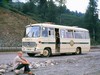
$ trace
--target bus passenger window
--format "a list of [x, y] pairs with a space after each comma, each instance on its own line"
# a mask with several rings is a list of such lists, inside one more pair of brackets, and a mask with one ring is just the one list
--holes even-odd
[[44, 37], [48, 37], [48, 28], [44, 27], [42, 29], [42, 36]]
[[52, 28], [48, 28], [49, 34], [50, 37], [54, 37], [54, 29]]
[[72, 35], [73, 31], [71, 30], [66, 30], [66, 38], [72, 38]]
[[85, 33], [86, 32], [82, 31], [81, 32], [82, 39], [85, 39]]
[[82, 32], [80, 31], [74, 31], [75, 38], [80, 39], [82, 39]]
[[85, 39], [89, 39], [90, 37], [89, 36], [89, 32], [85, 32]]
[[65, 30], [60, 30], [60, 36], [61, 38], [65, 38]]

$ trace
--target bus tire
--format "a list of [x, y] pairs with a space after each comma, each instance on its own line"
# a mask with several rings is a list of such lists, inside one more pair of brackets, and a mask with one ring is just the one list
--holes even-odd
[[43, 55], [45, 57], [50, 57], [51, 53], [50, 49], [44, 49], [43, 52], [42, 56]]
[[79, 48], [76, 48], [76, 50], [75, 54], [78, 54], [76, 55], [81, 54], [81, 48], [77, 47]]
[[32, 57], [36, 54], [31, 53], [27, 53], [28, 56]]

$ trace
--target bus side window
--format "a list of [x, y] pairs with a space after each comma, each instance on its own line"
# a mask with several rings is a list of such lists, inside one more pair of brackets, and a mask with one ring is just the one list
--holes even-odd
[[66, 30], [66, 38], [72, 38], [72, 36], [73, 30]]
[[48, 37], [48, 28], [44, 27], [42, 29], [42, 36], [44, 37]]
[[54, 29], [52, 28], [48, 28], [49, 35], [50, 37], [54, 37]]
[[89, 39], [90, 37], [89, 36], [89, 32], [85, 32], [85, 39]]
[[60, 32], [60, 36], [61, 38], [65, 38], [65, 30], [61, 29]]
[[81, 32], [82, 39], [85, 39], [85, 33], [86, 32], [82, 31]]
[[80, 31], [74, 31], [75, 38], [80, 39], [82, 39], [82, 32]]

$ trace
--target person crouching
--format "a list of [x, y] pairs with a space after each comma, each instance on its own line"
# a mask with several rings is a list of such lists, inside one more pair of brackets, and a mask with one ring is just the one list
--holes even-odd
[[30, 71], [29, 65], [29, 61], [24, 58], [23, 56], [23, 52], [21, 51], [20, 50], [17, 54], [17, 55], [14, 59], [14, 70], [16, 74], [17, 75], [19, 74], [20, 69], [24, 67], [24, 73], [26, 73], [30, 75], [36, 75], [34, 74]]

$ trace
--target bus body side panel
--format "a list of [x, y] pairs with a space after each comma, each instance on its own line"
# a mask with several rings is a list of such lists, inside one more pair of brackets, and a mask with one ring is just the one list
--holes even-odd
[[43, 50], [46, 48], [50, 48], [52, 53], [55, 53], [55, 38], [51, 37], [42, 37], [41, 46]]
[[67, 47], [66, 50], [67, 48], [66, 52], [70, 53], [75, 52], [74, 41], [74, 39], [72, 38], [66, 38], [67, 42], [66, 40], [67, 44], [66, 45]]
[[76, 52], [76, 48], [81, 48], [82, 53], [87, 52], [89, 52], [90, 48], [90, 40], [88, 39], [75, 39], [74, 42], [74, 48]]
[[65, 39], [66, 38], [60, 38], [60, 51], [61, 53], [65, 53], [67, 50], [67, 45]]

